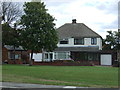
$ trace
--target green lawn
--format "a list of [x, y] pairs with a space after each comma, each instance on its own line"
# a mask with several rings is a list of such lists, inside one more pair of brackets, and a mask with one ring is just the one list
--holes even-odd
[[11, 82], [16, 82], [31, 83], [44, 84], [61, 85], [68, 85], [77, 86], [92, 87], [111, 88], [117, 88], [118, 86], [118, 68], [112, 67], [93, 66], [33, 66], [15, 65], [3, 65], [2, 68], [2, 81]]

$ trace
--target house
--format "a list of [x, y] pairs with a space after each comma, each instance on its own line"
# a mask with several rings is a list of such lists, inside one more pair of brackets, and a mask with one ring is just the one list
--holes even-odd
[[6, 46], [2, 47], [2, 61], [3, 63], [14, 64], [25, 64], [29, 63], [29, 53], [22, 48], [21, 46], [17, 47], [15, 47], [15, 51], [13, 46], [5, 45]]
[[[72, 60], [79, 63], [86, 65], [88, 64], [95, 65], [113, 65], [117, 59], [116, 60], [117, 56], [115, 55], [117, 55], [115, 51], [103, 51], [102, 48], [102, 37], [98, 34], [83, 23], [77, 23], [76, 19], [74, 19], [73, 18], [72, 23], [67, 23], [63, 25], [57, 29], [59, 38], [59, 41], [57, 45], [59, 47], [57, 48], [52, 52], [44, 52], [44, 62], [49, 62], [64, 61], [68, 61]], [[39, 53], [39, 56], [41, 56], [41, 60], [37, 58], [38, 59], [34, 60], [34, 64], [38, 63], [42, 61], [42, 53]]]
[[[57, 48], [52, 52], [44, 52], [44, 61], [47, 62], [58, 60], [97, 60], [95, 61], [99, 60], [99, 56], [97, 52], [101, 50], [102, 50], [102, 37], [87, 26], [85, 24], [81, 23], [77, 23], [75, 18], [74, 20], [73, 18], [72, 23], [67, 23], [57, 29], [59, 38], [59, 41], [57, 45], [59, 47]], [[35, 62], [39, 62], [41, 60], [35, 60]]]

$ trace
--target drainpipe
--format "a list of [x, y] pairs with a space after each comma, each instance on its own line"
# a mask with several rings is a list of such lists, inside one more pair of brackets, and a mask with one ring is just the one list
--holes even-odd
[[14, 54], [14, 64], [16, 64], [15, 59], [15, 45], [13, 46], [14, 48], [13, 52]]
[[33, 50], [31, 50], [31, 56], [29, 62], [29, 66], [32, 66], [32, 62], [33, 58], [32, 60], [33, 56]]

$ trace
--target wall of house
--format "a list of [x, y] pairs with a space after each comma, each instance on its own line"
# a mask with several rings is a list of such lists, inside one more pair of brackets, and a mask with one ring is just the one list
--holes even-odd
[[8, 53], [7, 55], [8, 50], [6, 48], [2, 48], [2, 62], [5, 62], [3, 61], [8, 60]]
[[[19, 58], [15, 59], [14, 61], [12, 53], [13, 54], [14, 54], [12, 50], [7, 50], [6, 48], [2, 48], [2, 61], [3, 63], [14, 64], [21, 64], [25, 63], [25, 64], [29, 63], [29, 56], [27, 51], [15, 51], [15, 55], [18, 55]], [[11, 55], [12, 55], [12, 56], [11, 57]]]
[[95, 46], [99, 46], [99, 50], [102, 50], [102, 42], [101, 38], [97, 38], [97, 44], [95, 45], [91, 45], [91, 38], [84, 38], [84, 45], [74, 45], [74, 38], [69, 38], [68, 40], [68, 44], [60, 44], [60, 42], [58, 42], [57, 46], [60, 47], [82, 47]]
[[102, 50], [102, 39], [101, 38], [97, 38], [97, 45], [99, 46], [99, 50]]

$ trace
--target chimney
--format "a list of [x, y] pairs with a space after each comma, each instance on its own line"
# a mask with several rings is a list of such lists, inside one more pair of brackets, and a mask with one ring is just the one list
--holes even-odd
[[76, 23], [76, 19], [72, 19], [72, 24], [75, 24]]

